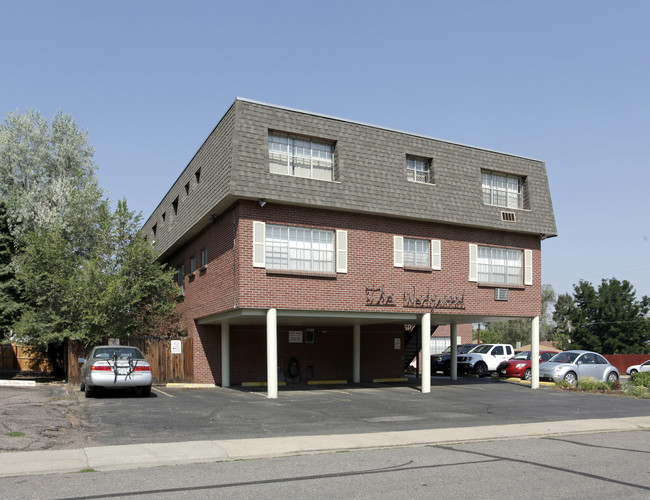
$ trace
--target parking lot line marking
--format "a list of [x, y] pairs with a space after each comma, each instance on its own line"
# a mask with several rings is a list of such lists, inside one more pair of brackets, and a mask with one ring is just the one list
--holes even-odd
[[163, 394], [171, 398], [175, 397], [174, 396], [163, 391], [157, 388], [151, 388], [156, 392], [158, 392]]

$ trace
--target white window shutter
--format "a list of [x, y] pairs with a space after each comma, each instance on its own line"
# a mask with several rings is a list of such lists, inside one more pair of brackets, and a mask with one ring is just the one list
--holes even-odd
[[253, 221], [253, 267], [265, 267], [265, 223], [261, 222]]
[[533, 285], [533, 273], [532, 250], [524, 250], [524, 285]]
[[431, 266], [433, 270], [441, 270], [441, 240], [431, 240]]
[[394, 267], [403, 267], [403, 244], [404, 244], [402, 236], [394, 236]]
[[477, 262], [478, 258], [478, 246], [475, 244], [469, 244], [469, 281], [476, 282], [478, 281], [478, 266]]
[[336, 273], [347, 273], [348, 249], [348, 236], [347, 231], [343, 230], [336, 230]]

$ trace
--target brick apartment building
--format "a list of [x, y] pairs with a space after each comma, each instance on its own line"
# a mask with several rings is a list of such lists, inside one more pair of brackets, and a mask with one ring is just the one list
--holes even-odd
[[266, 382], [269, 397], [277, 397], [278, 384], [342, 380], [354, 382], [403, 377], [405, 366], [422, 345], [422, 392], [428, 392], [430, 334], [447, 336], [454, 350], [458, 340], [471, 341], [471, 323], [524, 317], [531, 318], [531, 340], [538, 334], [541, 299], [541, 241], [557, 234], [545, 166], [541, 161], [467, 146], [347, 120], [237, 98], [142, 228], [145, 235], [156, 242], [160, 260], [178, 269], [178, 283], [184, 290], [184, 300], [179, 306], [193, 341], [194, 378], [197, 383], [235, 384]]

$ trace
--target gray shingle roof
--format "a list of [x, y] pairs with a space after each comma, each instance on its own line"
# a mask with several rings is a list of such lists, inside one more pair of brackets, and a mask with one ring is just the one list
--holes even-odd
[[[217, 215], [239, 198], [252, 199], [262, 198], [272, 202], [365, 213], [540, 235], [551, 237], [557, 234], [546, 170], [542, 161], [478, 148], [337, 118], [290, 109], [238, 98], [220, 121], [143, 227], [144, 233], [152, 239], [152, 228], [156, 224], [157, 249], [166, 254], [198, 232], [213, 214]], [[268, 130], [322, 139], [334, 143], [338, 180], [331, 182], [270, 173], [268, 161]], [[525, 178], [526, 209], [514, 210], [483, 204], [481, 184], [482, 169]], [[407, 181], [405, 162], [407, 154], [431, 159], [435, 185]], [[516, 222], [502, 221], [502, 210], [514, 211]], [[172, 202], [178, 197], [178, 213], [174, 214]]]

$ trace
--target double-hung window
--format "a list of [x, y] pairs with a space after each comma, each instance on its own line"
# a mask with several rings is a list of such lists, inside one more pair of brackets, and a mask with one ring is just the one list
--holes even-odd
[[404, 238], [404, 266], [421, 267], [429, 267], [431, 262], [430, 257], [430, 244], [429, 240], [422, 240], [418, 239]]
[[293, 136], [286, 134], [271, 132], [268, 137], [270, 173], [283, 174], [329, 181], [333, 181], [333, 158], [334, 146], [331, 142], [321, 141], [304, 137]]
[[478, 246], [478, 252], [477, 269], [479, 282], [510, 285], [523, 285], [523, 250]]
[[433, 183], [433, 177], [431, 171], [431, 160], [424, 158], [411, 156], [407, 156], [406, 160], [407, 178], [408, 181], [423, 183]]
[[484, 171], [482, 173], [482, 182], [483, 200], [484, 204], [519, 209], [523, 208], [523, 181], [521, 177], [514, 176]]
[[265, 235], [265, 268], [275, 270], [305, 271], [330, 273], [334, 272], [335, 260], [334, 231], [308, 228], [285, 226], [266, 224]]
[[441, 270], [441, 240], [432, 240], [409, 238], [401, 236], [393, 236], [393, 249], [394, 267], [406, 267], [429, 268], [435, 270]]

